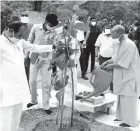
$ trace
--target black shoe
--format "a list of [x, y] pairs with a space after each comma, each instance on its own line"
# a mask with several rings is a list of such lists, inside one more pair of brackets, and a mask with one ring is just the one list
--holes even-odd
[[139, 98], [140, 100], [140, 97]]
[[84, 78], [82, 79], [88, 80], [88, 77], [85, 75], [81, 77]]
[[118, 119], [114, 119], [114, 121], [121, 121]]
[[101, 94], [99, 95], [105, 97], [105, 95], [103, 94]]
[[53, 112], [49, 109], [47, 110], [43, 110], [49, 115]]
[[28, 103], [27, 106], [27, 108], [29, 108], [37, 104], [36, 102], [36, 104], [30, 103]]
[[123, 124], [119, 124], [119, 126], [124, 127], [131, 127], [131, 126], [125, 123], [121, 123]]

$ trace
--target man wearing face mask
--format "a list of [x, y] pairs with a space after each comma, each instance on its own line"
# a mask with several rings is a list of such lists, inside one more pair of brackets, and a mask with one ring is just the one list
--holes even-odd
[[[42, 101], [43, 109], [47, 114], [51, 114], [52, 112], [50, 109], [49, 105], [49, 101], [51, 88], [51, 71], [48, 71], [48, 68], [50, 64], [50, 61], [52, 57], [52, 53], [43, 53], [39, 54], [35, 53], [31, 53], [30, 60], [31, 58], [30, 73], [30, 79], [29, 79], [31, 91], [31, 103], [28, 103], [27, 106], [28, 108], [38, 103], [37, 96], [37, 78], [39, 71], [40, 71], [42, 86]], [[49, 14], [46, 16], [45, 23], [41, 24], [34, 25], [31, 31], [29, 36], [28, 41], [36, 45], [44, 45], [53, 44], [53, 41], [55, 36], [55, 32], [54, 27], [58, 24], [57, 17], [55, 14]]]
[[[96, 43], [95, 44], [95, 49], [96, 59], [97, 63], [99, 60], [99, 65], [101, 65], [106, 61], [112, 58], [113, 54], [113, 45], [112, 45], [113, 43], [111, 35], [111, 30], [110, 32], [111, 28], [110, 30], [111, 26], [110, 28], [111, 24], [110, 26], [109, 24], [107, 28], [109, 29], [105, 29], [105, 30], [102, 34], [101, 33], [97, 39]], [[110, 90], [113, 91], [113, 86], [111, 83], [110, 88]], [[101, 94], [101, 95], [105, 96], [102, 94]]]
[[[81, 53], [80, 56], [79, 60], [80, 62], [81, 71], [81, 75], [83, 79], [88, 80], [88, 77], [86, 75], [86, 68], [85, 64], [86, 56], [85, 57], [86, 53], [85, 55], [86, 48], [82, 45], [86, 45], [83, 43], [85, 43], [84, 38], [85, 40], [85, 35], [84, 35], [86, 32], [78, 30], [75, 31], [77, 31], [76, 36], [76, 38], [80, 44], [81, 47], [80, 48]], [[83, 19], [81, 16], [81, 19], [80, 17], [78, 21], [78, 17], [75, 13], [73, 16], [73, 20], [72, 18], [74, 24], [75, 23], [83, 23]]]
[[[99, 35], [99, 37], [97, 39], [96, 43], [95, 44], [95, 49], [96, 53], [95, 51], [96, 57], [97, 57], [99, 61], [99, 65], [100, 65], [106, 61], [110, 59], [111, 59], [112, 55], [113, 55], [113, 51], [112, 38], [110, 34], [111, 33], [109, 28], [104, 30], [106, 31]], [[99, 59], [98, 57], [99, 55]]]
[[101, 32], [97, 26], [96, 23], [96, 19], [94, 18], [90, 18], [90, 31], [86, 33], [86, 37], [84, 43], [82, 44], [86, 44], [86, 51], [85, 56], [86, 54], [85, 67], [86, 65], [85, 70], [85, 72], [87, 72], [89, 59], [90, 53], [91, 55], [91, 70], [90, 68], [91, 72], [94, 70], [95, 62], [95, 43], [98, 37]]
[[122, 124], [121, 122], [120, 126], [125, 127], [136, 127], [138, 124], [138, 98], [140, 95], [140, 79], [139, 81], [140, 75], [140, 59], [138, 51], [136, 46], [134, 42], [129, 39], [125, 34], [125, 30], [123, 26], [121, 25], [117, 25], [112, 29], [111, 34], [112, 38], [117, 40], [119, 42], [114, 45], [114, 54], [112, 58], [112, 59], [109, 60], [102, 64], [102, 68], [108, 70], [113, 70], [113, 93], [117, 95], [118, 97], [117, 109], [116, 113], [116, 117], [115, 121], [122, 121]]
[[23, 33], [25, 30], [25, 25], [19, 21], [14, 21], [16, 22], [11, 22], [0, 37], [1, 44], [0, 45], [0, 99], [1, 97], [0, 106], [0, 111], [2, 111], [1, 120], [1, 130], [4, 131], [17, 131], [18, 129], [19, 124], [22, 111], [23, 103], [25, 103], [25, 100], [30, 99], [29, 90], [29, 89], [25, 72], [24, 63], [24, 56], [23, 51], [40, 52], [52, 52], [52, 45], [34, 45], [22, 39]]
[[140, 23], [138, 22], [136, 22], [134, 26], [135, 34], [135, 40], [134, 41], [138, 49], [140, 55]]
[[[21, 17], [21, 22], [24, 23], [26, 28], [23, 35], [23, 39], [27, 40], [29, 36], [29, 34], [33, 26], [33, 24], [29, 22], [29, 16], [27, 11], [23, 11], [21, 14], [20, 19]], [[24, 61], [26, 74], [28, 82], [29, 84], [29, 78], [30, 64], [29, 52], [25, 52], [25, 60]]]

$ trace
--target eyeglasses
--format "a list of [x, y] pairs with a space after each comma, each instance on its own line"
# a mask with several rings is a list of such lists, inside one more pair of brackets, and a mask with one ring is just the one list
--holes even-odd
[[28, 17], [30, 15], [26, 14], [21, 14], [22, 17]]
[[44, 22], [50, 26], [50, 27], [54, 27], [54, 25], [53, 25], [49, 22], [47, 20]]
[[8, 31], [12, 33], [15, 31], [13, 29], [9, 29], [7, 26], [5, 29], [5, 31]]

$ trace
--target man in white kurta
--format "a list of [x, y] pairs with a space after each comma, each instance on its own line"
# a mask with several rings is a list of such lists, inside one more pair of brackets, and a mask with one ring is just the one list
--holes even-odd
[[105, 69], [110, 70], [114, 69], [113, 70], [113, 90], [114, 94], [118, 95], [118, 101], [116, 115], [117, 120], [119, 120], [123, 122], [123, 123], [119, 125], [125, 127], [131, 127], [129, 126], [136, 127], [138, 123], [138, 97], [140, 94], [140, 59], [137, 48], [134, 42], [132, 41], [125, 35], [124, 34], [125, 31], [123, 26], [119, 25], [116, 25], [112, 30], [111, 34], [113, 39], [117, 39], [118, 37], [118, 44], [115, 44], [114, 47], [114, 55], [113, 59], [106, 62], [102, 65]]
[[[24, 57], [23, 50], [27, 51], [36, 52], [51, 52], [52, 50], [52, 45], [33, 45], [30, 43], [24, 40], [23, 39], [19, 40], [24, 31], [25, 27], [24, 26], [21, 22], [15, 22], [11, 24], [10, 23], [9, 29], [2, 35], [0, 37], [1, 44], [0, 45], [0, 103], [1, 117], [0, 115], [1, 120], [0, 125], [1, 123], [1, 131], [17, 131], [19, 124], [22, 111], [22, 109], [23, 101], [29, 98], [29, 89], [25, 72], [24, 63]], [[15, 37], [11, 38], [12, 34], [15, 34]]]

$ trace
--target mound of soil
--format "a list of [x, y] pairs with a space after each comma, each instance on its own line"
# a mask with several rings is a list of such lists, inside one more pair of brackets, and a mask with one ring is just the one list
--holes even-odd
[[44, 109], [30, 109], [32, 110], [23, 111], [21, 118], [20, 124], [20, 128], [19, 131], [130, 131], [132, 130], [120, 127], [115, 127], [103, 124], [99, 122], [95, 122], [91, 123], [90, 121], [79, 116], [74, 116], [73, 127], [70, 126], [70, 117], [68, 118], [69, 115], [67, 115], [69, 111], [70, 110], [64, 109], [64, 113], [63, 126], [62, 125], [63, 129], [61, 130], [59, 129], [59, 125], [60, 124], [56, 125], [56, 108], [52, 109], [53, 113], [51, 115], [47, 115], [43, 110]]
[[69, 124], [68, 124], [64, 122], [61, 130], [59, 129], [59, 125], [56, 125], [55, 123], [55, 119], [49, 119], [51, 120], [46, 120], [42, 121], [35, 126], [33, 130], [34, 131], [90, 131], [90, 128], [87, 123], [80, 121], [76, 119], [74, 119], [74, 122], [72, 128], [69, 122]]

